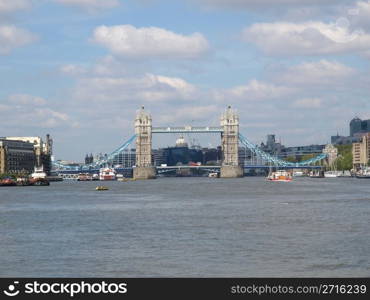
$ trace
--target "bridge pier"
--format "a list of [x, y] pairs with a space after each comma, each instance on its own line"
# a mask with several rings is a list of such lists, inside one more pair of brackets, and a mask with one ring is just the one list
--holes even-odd
[[136, 144], [136, 166], [133, 170], [133, 179], [152, 179], [156, 178], [156, 170], [152, 163], [152, 120], [150, 114], [144, 111], [144, 106], [138, 112], [136, 116], [135, 122]]
[[138, 180], [155, 179], [156, 177], [156, 168], [154, 167], [134, 167], [133, 170], [133, 178]]
[[222, 147], [223, 159], [220, 174], [220, 178], [236, 178], [244, 176], [244, 171], [239, 164], [239, 118], [236, 112], [229, 106], [226, 111], [221, 118], [221, 126], [223, 127], [223, 131], [221, 135], [222, 143]]
[[244, 172], [242, 168], [239, 166], [222, 166], [220, 172], [220, 177], [223, 178], [237, 178], [242, 177], [244, 176]]

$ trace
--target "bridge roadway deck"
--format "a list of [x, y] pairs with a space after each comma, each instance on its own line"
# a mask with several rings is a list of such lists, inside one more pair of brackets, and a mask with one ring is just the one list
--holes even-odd
[[[219, 166], [210, 166], [202, 165], [200, 166], [159, 166], [155, 168], [159, 171], [162, 170], [168, 170], [191, 169], [195, 169], [214, 170], [222, 168]], [[57, 171], [57, 173], [64, 174], [73, 174], [84, 173], [97, 174], [99, 173], [99, 169], [92, 169], [88, 170], [65, 170]], [[282, 166], [278, 167], [272, 166], [273, 169], [320, 169], [323, 167], [319, 166], [307, 166], [303, 167], [289, 166]], [[270, 167], [271, 166], [261, 165], [246, 165], [245, 164], [244, 169], [269, 169]], [[132, 170], [133, 169], [129, 167], [127, 168], [116, 168], [115, 170], [119, 173]]]
[[222, 133], [224, 128], [220, 127], [200, 127], [188, 126], [184, 126], [182, 127], [152, 127], [152, 133]]

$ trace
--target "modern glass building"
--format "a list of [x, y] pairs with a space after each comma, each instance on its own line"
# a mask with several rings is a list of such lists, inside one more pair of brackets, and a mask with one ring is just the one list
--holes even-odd
[[350, 123], [350, 136], [354, 136], [357, 134], [365, 133], [370, 132], [370, 120], [361, 120], [361, 119], [357, 117], [353, 119], [352, 119]]

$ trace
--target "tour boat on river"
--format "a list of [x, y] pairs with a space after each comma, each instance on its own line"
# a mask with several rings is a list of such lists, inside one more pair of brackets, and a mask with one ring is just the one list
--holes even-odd
[[289, 172], [285, 170], [279, 170], [275, 172], [271, 172], [268, 176], [267, 179], [270, 181], [287, 182], [293, 181], [292, 180], [292, 174]]
[[107, 181], [116, 180], [116, 171], [112, 168], [101, 168], [99, 174], [99, 180], [103, 181]]
[[356, 173], [356, 178], [365, 179], [370, 179], [370, 168], [367, 168], [363, 169], [360, 171]]

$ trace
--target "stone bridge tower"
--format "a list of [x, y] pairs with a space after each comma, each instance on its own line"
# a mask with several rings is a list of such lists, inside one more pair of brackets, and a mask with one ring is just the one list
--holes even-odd
[[338, 156], [338, 150], [335, 146], [331, 144], [327, 144], [323, 150], [322, 152], [326, 154], [327, 154], [327, 158], [326, 158], [325, 162], [329, 168], [333, 167], [337, 160]]
[[156, 176], [156, 171], [152, 164], [152, 122], [151, 115], [144, 110], [144, 106], [137, 112], [135, 122], [136, 146], [136, 165], [133, 171], [133, 177], [136, 179], [154, 179]]
[[223, 158], [222, 163], [220, 177], [225, 178], [230, 178], [243, 177], [244, 173], [243, 169], [239, 166], [239, 152], [238, 154], [239, 146], [239, 118], [235, 110], [231, 109], [230, 105], [225, 112], [221, 117], [221, 124], [223, 131], [221, 138]]

